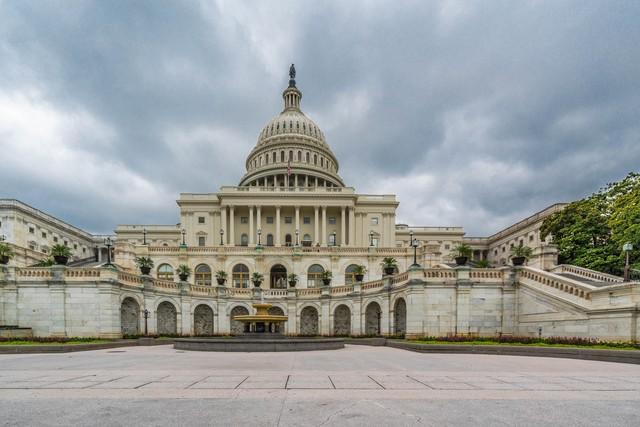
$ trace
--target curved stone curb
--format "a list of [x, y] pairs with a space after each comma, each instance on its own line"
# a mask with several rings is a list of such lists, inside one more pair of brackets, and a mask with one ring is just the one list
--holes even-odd
[[545, 347], [523, 346], [495, 345], [431, 344], [412, 343], [408, 342], [393, 340], [387, 340], [386, 345], [390, 347], [425, 353], [448, 353], [502, 355], [567, 358], [623, 363], [640, 364], [640, 351], [632, 350], [619, 350], [595, 349], [568, 347]]
[[95, 350], [135, 346], [139, 345], [138, 344], [137, 340], [121, 340], [117, 341], [101, 343], [71, 344], [66, 345], [62, 344], [40, 345], [18, 345], [12, 346], [8, 345], [4, 346], [0, 346], [0, 354], [21, 354], [44, 353], [63, 353]]
[[209, 339], [183, 338], [185, 339], [175, 339], [174, 348], [183, 350], [223, 352], [273, 352], [296, 351], [331, 350], [344, 348], [344, 340], [341, 338], [307, 338], [297, 339], [293, 338], [271, 339], [241, 339], [227, 338]]

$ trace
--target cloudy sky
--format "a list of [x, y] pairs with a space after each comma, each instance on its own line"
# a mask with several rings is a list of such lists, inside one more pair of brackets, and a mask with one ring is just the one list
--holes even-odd
[[418, 225], [463, 225], [469, 235], [488, 235], [553, 203], [582, 197], [640, 167], [640, 1], [441, 1], [334, 2], [146, 1], [0, 1], [0, 196], [18, 199], [92, 232], [109, 232], [118, 224], [179, 222], [175, 200], [180, 192], [215, 192], [223, 185], [236, 185], [244, 172], [244, 162], [263, 125], [282, 109], [281, 93], [287, 84], [289, 63], [296, 63], [303, 110], [320, 125], [340, 162], [340, 175], [360, 193], [396, 193], [399, 199], [398, 221]]

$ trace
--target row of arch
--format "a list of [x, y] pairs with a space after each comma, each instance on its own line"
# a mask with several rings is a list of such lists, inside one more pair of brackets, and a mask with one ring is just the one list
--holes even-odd
[[[141, 333], [139, 328], [140, 306], [134, 298], [128, 297], [121, 302], [121, 328], [123, 336], [137, 335]], [[171, 302], [163, 301], [158, 305], [156, 313], [156, 330], [158, 335], [178, 335], [177, 320], [177, 309]], [[214, 334], [214, 312], [207, 304], [198, 304], [194, 310], [194, 335], [206, 336]], [[305, 336], [316, 336], [320, 334], [318, 310], [312, 306], [305, 306], [300, 313], [299, 334]], [[334, 309], [333, 336], [347, 336], [352, 334], [351, 320], [352, 316], [351, 309], [345, 304], [340, 304]], [[380, 305], [373, 300], [365, 307], [365, 315], [364, 334], [374, 336], [381, 335], [381, 325], [382, 311]], [[406, 301], [402, 298], [398, 298], [394, 304], [394, 335], [404, 335], [406, 331]], [[230, 328], [232, 334], [240, 334], [246, 331], [246, 325], [233, 319], [237, 315], [249, 315], [247, 307], [237, 305], [230, 312], [231, 319]], [[269, 309], [269, 314], [276, 315], [286, 315], [280, 307], [274, 306]]]
[[338, 172], [332, 160], [322, 155], [315, 152], [305, 151], [298, 150], [295, 156], [294, 154], [294, 150], [288, 150], [288, 154], [286, 150], [280, 150], [279, 156], [277, 151], [276, 151], [255, 157], [248, 165], [251, 166], [255, 169], [264, 165], [292, 162], [304, 163], [316, 166], [334, 172]]
[[[231, 287], [242, 288], [249, 287], [250, 277], [250, 268], [241, 262], [232, 266]], [[287, 268], [280, 264], [276, 264], [270, 269], [269, 280], [269, 288], [287, 288]], [[213, 275], [211, 267], [206, 264], [198, 264], [194, 270], [194, 283], [198, 286], [211, 286]], [[307, 287], [317, 287], [322, 285], [322, 278], [325, 268], [318, 264], [312, 264], [307, 270]], [[157, 278], [164, 280], [174, 280], [174, 269], [170, 264], [164, 263], [158, 266], [157, 271]], [[358, 267], [355, 263], [345, 267], [344, 276], [344, 284], [349, 285], [356, 282], [356, 272]]]
[[[279, 121], [266, 126], [261, 133], [259, 140], [283, 133], [294, 133], [294, 124], [293, 120], [284, 120], [281, 122]], [[297, 120], [295, 122], [295, 133], [300, 133], [320, 139], [324, 139], [324, 136], [321, 130], [316, 126], [312, 124], [308, 124], [304, 121], [301, 122]]]

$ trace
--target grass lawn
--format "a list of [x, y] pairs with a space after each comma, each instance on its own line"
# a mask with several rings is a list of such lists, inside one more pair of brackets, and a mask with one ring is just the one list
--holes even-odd
[[424, 344], [436, 344], [459, 345], [481, 345], [504, 346], [519, 346], [542, 347], [557, 347], [574, 348], [597, 349], [624, 350], [640, 350], [640, 346], [635, 346], [631, 344], [626, 345], [624, 344], [613, 345], [601, 344], [587, 345], [565, 344], [533, 343], [505, 343], [490, 341], [478, 341], [456, 342], [432, 340], [406, 340], [406, 342]]
[[110, 340], [101, 339], [79, 340], [71, 340], [64, 342], [42, 342], [29, 340], [19, 339], [7, 341], [0, 341], [0, 346], [13, 346], [17, 345], [34, 346], [45, 346], [49, 345], [53, 346], [60, 345], [76, 345], [81, 344], [104, 343], [112, 341]]

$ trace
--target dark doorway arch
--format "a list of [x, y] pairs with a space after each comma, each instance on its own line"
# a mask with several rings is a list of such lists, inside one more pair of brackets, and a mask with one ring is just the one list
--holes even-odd
[[126, 297], [122, 302], [121, 307], [121, 331], [123, 336], [130, 335], [135, 335], [139, 334], [139, 329], [140, 309], [139, 305], [136, 300], [130, 297]]
[[334, 335], [339, 336], [346, 336], [350, 335], [351, 331], [351, 312], [348, 306], [342, 304], [335, 308], [334, 315]]
[[248, 331], [248, 323], [246, 324], [234, 319], [234, 316], [241, 315], [248, 315], [249, 313], [248, 309], [242, 306], [235, 306], [231, 311], [230, 315], [231, 319], [230, 326], [230, 333], [236, 335], [241, 334], [246, 331]]
[[308, 336], [317, 336], [319, 333], [319, 317], [317, 309], [311, 306], [307, 306], [301, 311], [300, 318], [300, 334]]
[[365, 312], [365, 334], [369, 335], [373, 335], [377, 336], [381, 334], [381, 317], [382, 311], [379, 304], [376, 302], [372, 302], [367, 305]]
[[204, 304], [200, 304], [195, 308], [194, 313], [194, 331], [195, 335], [200, 336], [209, 336], [213, 335], [214, 331], [214, 315], [213, 310], [209, 306]]
[[275, 289], [287, 289], [287, 271], [285, 267], [280, 264], [276, 264], [271, 268], [270, 273], [270, 288]]
[[167, 301], [165, 301], [158, 305], [157, 312], [157, 331], [158, 335], [177, 335], [177, 311], [174, 305]]
[[398, 298], [394, 305], [394, 333], [397, 335], [405, 335], [406, 331], [406, 303], [404, 298]]

